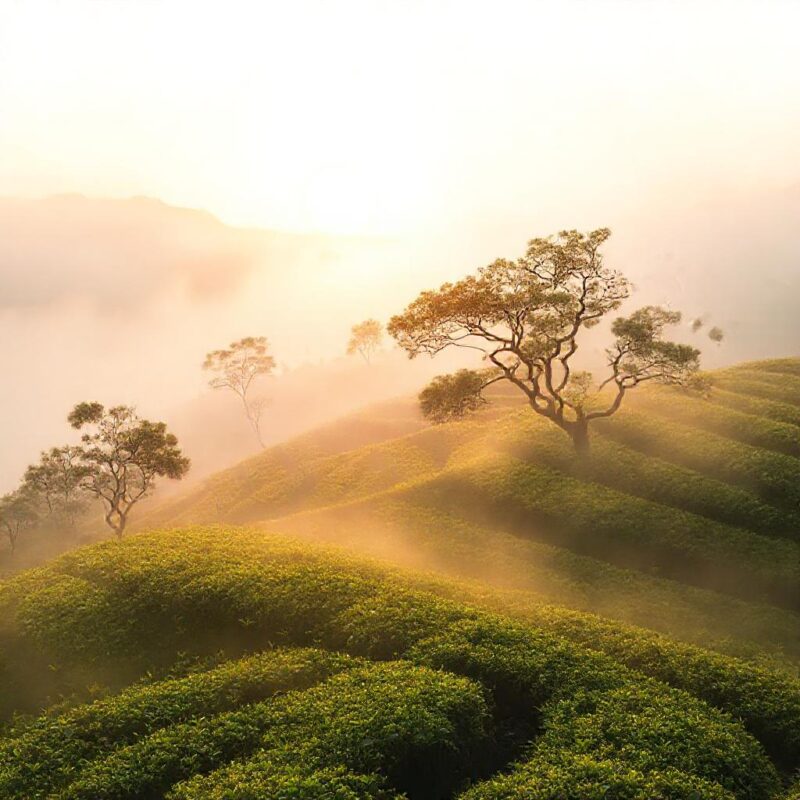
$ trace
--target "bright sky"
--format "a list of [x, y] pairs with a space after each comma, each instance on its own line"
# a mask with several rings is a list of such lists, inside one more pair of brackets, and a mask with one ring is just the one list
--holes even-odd
[[224, 0], [0, 0], [0, 194], [36, 195], [76, 191], [98, 195], [149, 194], [175, 204], [208, 209], [230, 223], [289, 229], [373, 233], [432, 228], [568, 206], [574, 218], [610, 198], [634, 208], [644, 191], [669, 191], [686, 184], [724, 186], [779, 186], [798, 181], [800, 129], [800, 2], [668, 2], [580, 0], [552, 2], [335, 0], [277, 2]]

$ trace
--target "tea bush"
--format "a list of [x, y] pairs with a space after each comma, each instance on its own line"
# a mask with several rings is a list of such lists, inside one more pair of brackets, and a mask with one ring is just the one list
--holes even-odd
[[[634, 790], [678, 791], [680, 772], [701, 797], [770, 798], [778, 793], [777, 773], [762, 749], [762, 743], [786, 774], [800, 764], [800, 747], [797, 682], [738, 666], [740, 662], [695, 650], [690, 669], [678, 674], [681, 654], [643, 639], [639, 653], [610, 624], [580, 627], [543, 609], [541, 619], [511, 620], [423, 590], [434, 579], [406, 577], [377, 565], [257, 533], [215, 528], [159, 532], [81, 550], [0, 586], [5, 664], [13, 663], [16, 652], [33, 653], [57, 672], [65, 666], [137, 664], [140, 671], [175, 660], [180, 650], [199, 655], [224, 649], [233, 660], [183, 676], [136, 684], [106, 698], [19, 724], [1, 738], [0, 794], [9, 797], [134, 798], [172, 796], [178, 798], [289, 797], [308, 788], [309, 797], [394, 797], [402, 791], [415, 798], [450, 796], [473, 780], [475, 797], [505, 797], [518, 771], [500, 774], [527, 749], [550, 764], [551, 786], [568, 777], [558, 760], [573, 757]], [[270, 644], [323, 647], [241, 655]], [[681, 691], [644, 676], [645, 671], [684, 683]], [[92, 632], [87, 642], [79, 642], [83, 629]]]

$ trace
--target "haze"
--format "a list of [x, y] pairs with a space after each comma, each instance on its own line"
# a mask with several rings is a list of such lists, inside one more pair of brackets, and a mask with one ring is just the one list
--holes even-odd
[[[639, 286], [636, 303], [659, 302], [714, 321], [728, 334], [723, 347], [705, 346], [705, 366], [764, 356], [796, 354], [800, 335], [796, 306], [800, 283], [800, 53], [796, 45], [800, 8], [796, 3], [322, 3], [47, 2], [0, 0], [0, 196], [0, 368], [9, 378], [2, 400], [0, 486], [9, 489], [41, 448], [65, 439], [64, 415], [77, 400], [132, 403], [184, 430], [188, 453], [197, 459], [205, 437], [188, 430], [210, 401], [199, 365], [205, 352], [244, 335], [267, 335], [284, 374], [275, 379], [271, 442], [362, 404], [417, 389], [434, 368], [387, 355], [380, 380], [366, 385], [351, 362], [341, 362], [350, 324], [371, 315], [383, 321], [419, 292], [501, 256], [519, 256], [528, 238], [564, 228], [612, 227], [607, 260], [628, 272]], [[214, 461], [218, 468], [242, 455], [240, 443]], [[305, 362], [315, 370], [289, 375]]]

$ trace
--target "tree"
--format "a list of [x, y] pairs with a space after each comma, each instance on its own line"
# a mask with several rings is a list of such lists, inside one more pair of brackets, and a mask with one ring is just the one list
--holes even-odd
[[208, 383], [214, 389], [230, 389], [241, 399], [246, 417], [263, 449], [264, 445], [259, 424], [266, 402], [265, 398], [253, 398], [250, 391], [253, 383], [259, 376], [271, 374], [275, 366], [274, 358], [267, 353], [267, 341], [265, 337], [247, 337], [230, 344], [228, 349], [217, 350], [208, 353], [202, 366], [204, 370], [217, 373]]
[[183, 456], [175, 436], [168, 432], [163, 422], [152, 422], [138, 417], [132, 407], [118, 406], [106, 409], [99, 402], [77, 404], [67, 418], [73, 428], [80, 430], [91, 427], [81, 438], [82, 445], [77, 449], [81, 467], [85, 470], [81, 483], [82, 488], [100, 500], [105, 507], [105, 521], [119, 539], [123, 535], [131, 509], [152, 491], [157, 477], [179, 480], [187, 473], [190, 465], [189, 459]]
[[383, 329], [381, 324], [375, 319], [369, 319], [360, 323], [353, 325], [351, 329], [351, 337], [348, 343], [347, 350], [348, 355], [359, 353], [368, 365], [373, 355], [381, 345], [383, 336]]
[[38, 519], [38, 513], [34, 495], [23, 486], [15, 491], [7, 494], [0, 499], [0, 522], [8, 540], [11, 552], [15, 553], [19, 535], [22, 530], [35, 525]]
[[710, 340], [718, 344], [722, 342], [724, 338], [724, 333], [720, 327], [714, 326], [709, 330], [707, 335]]
[[[412, 358], [423, 353], [433, 356], [450, 347], [478, 350], [491, 367], [474, 372], [470, 381], [461, 373], [448, 383], [440, 377], [422, 393], [423, 412], [435, 422], [460, 416], [477, 408], [486, 387], [503, 380], [518, 388], [534, 411], [567, 432], [580, 453], [589, 447], [589, 425], [594, 420], [615, 414], [628, 391], [648, 381], [686, 385], [699, 368], [699, 350], [664, 339], [664, 329], [681, 321], [680, 313], [649, 305], [626, 317], [618, 317], [610, 327], [615, 340], [605, 352], [610, 375], [597, 386], [591, 373], [573, 371], [572, 360], [578, 349], [578, 338], [583, 330], [596, 326], [608, 314], [618, 308], [631, 292], [630, 282], [619, 272], [605, 267], [599, 249], [611, 234], [607, 228], [583, 234], [571, 229], [554, 237], [531, 239], [525, 255], [515, 261], [499, 260], [456, 283], [446, 283], [437, 290], [423, 292], [399, 315], [393, 317], [386, 328]], [[607, 387], [614, 388], [610, 398]]]
[[79, 447], [65, 446], [43, 452], [38, 463], [27, 467], [22, 483], [32, 492], [39, 496], [47, 510], [47, 515], [64, 514], [73, 525], [76, 515], [85, 507], [88, 497], [82, 483], [88, 475], [87, 467], [80, 462], [81, 452]]

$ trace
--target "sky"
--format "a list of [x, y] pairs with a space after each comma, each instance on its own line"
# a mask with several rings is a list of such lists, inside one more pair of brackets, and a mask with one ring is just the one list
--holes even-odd
[[78, 191], [96, 195], [150, 195], [178, 205], [209, 210], [227, 223], [307, 231], [392, 233], [568, 209], [573, 217], [586, 216], [601, 202], [635, 204], [644, 194], [669, 193], [690, 182], [700, 189], [744, 190], [795, 181], [800, 129], [800, 56], [796, 44], [800, 7], [797, 2], [670, 2], [583, 0], [548, 2], [350, 1], [243, 2], [203, 0], [0, 0], [0, 184], [4, 194], [36, 195]]
[[[608, 259], [635, 279], [640, 302], [661, 302], [724, 327], [726, 343], [703, 354], [707, 365], [796, 352], [800, 329], [795, 308], [800, 284], [800, 63], [798, 2], [560, 0], [556, 2], [389, 1], [0, 0], [0, 368], [8, 387], [0, 399], [0, 490], [7, 489], [40, 449], [63, 438], [65, 413], [78, 400], [132, 403], [148, 414], [172, 418], [208, 391], [199, 365], [205, 352], [245, 335], [267, 335], [281, 369], [342, 358], [350, 325], [370, 315], [384, 321], [423, 290], [500, 257], [520, 256], [527, 239], [567, 228], [612, 227]], [[384, 395], [410, 390], [425, 370], [388, 380]], [[324, 417], [325, 387], [311, 387], [321, 404], [308, 412], [317, 422]], [[358, 401], [339, 394], [337, 414]]]

